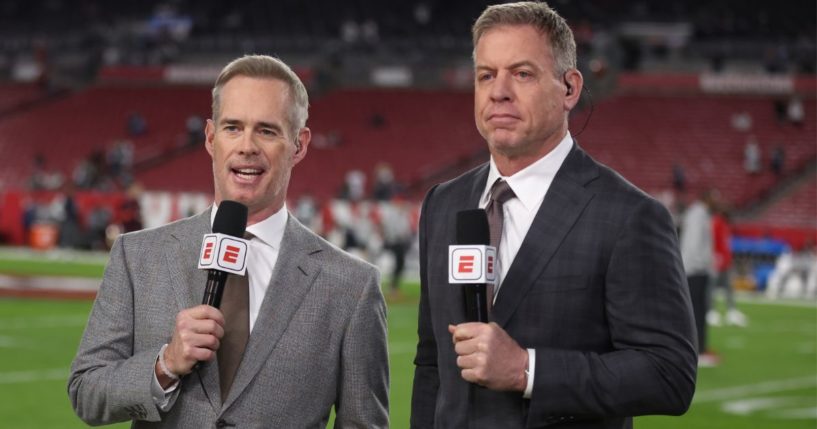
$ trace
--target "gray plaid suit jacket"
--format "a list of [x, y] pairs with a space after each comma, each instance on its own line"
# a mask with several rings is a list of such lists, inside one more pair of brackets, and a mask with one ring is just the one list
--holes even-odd
[[578, 428], [631, 428], [632, 416], [646, 414], [681, 414], [688, 408], [694, 391], [697, 358], [694, 326], [689, 296], [673, 224], [666, 209], [611, 170], [595, 161], [575, 144], [558, 172], [503, 282], [491, 315], [522, 347], [536, 349], [534, 386], [531, 400], [524, 400], [521, 393], [492, 391], [463, 381], [447, 325], [464, 322], [461, 288], [447, 284], [447, 246], [455, 242], [455, 213], [477, 207], [489, 173], [487, 164], [430, 190], [424, 202], [420, 225], [421, 267], [421, 297], [411, 423], [413, 428], [527, 428], [548, 426]]
[[211, 231], [209, 211], [159, 228], [122, 235], [115, 245], [76, 357], [72, 365], [68, 389], [75, 411], [86, 423], [97, 424], [134, 420], [134, 427], [199, 428], [225, 427], [254, 428], [302, 428], [325, 427], [331, 407], [336, 406], [336, 427], [388, 427], [388, 363], [385, 306], [379, 286], [378, 269], [343, 252], [313, 234], [290, 215], [273, 275], [229, 396], [222, 404], [220, 397], [217, 361], [210, 362], [183, 378], [175, 405], [166, 413], [158, 411], [149, 389], [159, 348], [171, 338], [177, 312], [201, 303], [207, 272], [196, 269], [202, 235]]

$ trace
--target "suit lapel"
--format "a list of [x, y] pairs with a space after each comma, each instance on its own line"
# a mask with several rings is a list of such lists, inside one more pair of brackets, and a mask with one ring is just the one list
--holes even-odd
[[[211, 232], [211, 209], [191, 218], [182, 228], [173, 229], [164, 250], [166, 259], [170, 268], [170, 275], [172, 284], [179, 310], [196, 306], [201, 303], [207, 278], [207, 271], [197, 269], [202, 236]], [[215, 412], [220, 408], [220, 393], [217, 362], [213, 361], [199, 363], [198, 378]]]
[[286, 330], [289, 323], [298, 310], [303, 300], [311, 288], [320, 270], [319, 265], [311, 260], [310, 256], [321, 251], [320, 243], [313, 239], [313, 234], [290, 215], [289, 215], [281, 246], [269, 287], [264, 297], [259, 313], [229, 395], [224, 404], [225, 409], [230, 406], [249, 384], [260, 370]]
[[468, 200], [462, 205], [460, 210], [474, 209], [479, 208], [480, 198], [485, 189], [489, 171], [489, 164], [487, 163], [475, 171], [475, 179], [471, 185], [468, 196]]
[[166, 259], [170, 267], [171, 279], [179, 308], [183, 309], [192, 307], [200, 304], [203, 296], [207, 277], [206, 271], [197, 269], [198, 261], [202, 238], [206, 234], [211, 232], [210, 219], [210, 209], [192, 218], [186, 227], [173, 230], [170, 235], [171, 239], [164, 249]]
[[496, 323], [504, 327], [516, 309], [557, 251], [563, 240], [575, 223], [586, 206], [594, 195], [585, 189], [584, 185], [598, 176], [597, 165], [574, 143], [573, 149], [555, 177], [535, 218], [502, 284], [493, 309], [493, 316]]

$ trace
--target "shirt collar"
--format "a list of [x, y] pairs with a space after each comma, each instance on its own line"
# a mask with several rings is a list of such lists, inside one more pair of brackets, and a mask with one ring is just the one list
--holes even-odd
[[[246, 231], [250, 233], [256, 238], [268, 245], [274, 248], [279, 248], [288, 218], [288, 211], [285, 203], [285, 205], [275, 213], [260, 222], [254, 224], [247, 227]], [[212, 226], [218, 207], [214, 202], [211, 212], [211, 226]]]
[[572, 148], [573, 140], [569, 130], [556, 147], [544, 156], [510, 177], [500, 175], [492, 155], [489, 164], [489, 174], [485, 189], [480, 200], [482, 205], [487, 205], [491, 188], [497, 179], [501, 178], [507, 182], [519, 200], [528, 211], [534, 210], [544, 198], [543, 183], [550, 184]]

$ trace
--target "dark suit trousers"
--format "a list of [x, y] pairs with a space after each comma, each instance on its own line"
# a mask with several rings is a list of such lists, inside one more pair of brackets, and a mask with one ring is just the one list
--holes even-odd
[[709, 275], [705, 274], [694, 274], [687, 277], [688, 281], [698, 337], [698, 354], [705, 353], [707, 344], [707, 334], [706, 315], [710, 307], [710, 300], [708, 292], [709, 280]]

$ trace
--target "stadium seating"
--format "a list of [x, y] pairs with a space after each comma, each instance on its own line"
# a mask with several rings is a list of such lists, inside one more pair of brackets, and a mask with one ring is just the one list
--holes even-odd
[[[776, 120], [772, 97], [722, 96], [697, 97], [622, 95], [599, 102], [593, 109], [586, 127], [588, 108], [574, 116], [570, 127], [579, 142], [590, 154], [619, 171], [623, 176], [652, 194], [671, 188], [673, 163], [684, 166], [690, 195], [707, 187], [717, 187], [735, 207], [755, 199], [776, 183], [777, 177], [767, 168], [769, 152], [778, 145], [785, 147], [787, 172], [800, 167], [817, 156], [814, 138], [817, 129], [811, 120], [798, 127]], [[466, 92], [447, 91], [351, 89], [334, 91], [312, 102], [309, 124], [316, 138], [305, 161], [295, 169], [290, 195], [294, 197], [307, 192], [321, 200], [334, 196], [348, 170], [358, 169], [370, 176], [377, 162], [391, 163], [398, 181], [409, 185], [485, 148], [473, 124], [472, 95]], [[192, 114], [209, 117], [209, 93], [204, 87], [139, 87], [97, 86], [0, 121], [0, 179], [9, 188], [21, 188], [30, 174], [34, 154], [45, 154], [49, 167], [61, 170], [67, 178], [76, 164], [95, 149], [102, 149], [126, 135], [125, 124], [128, 114], [139, 111], [147, 121], [148, 133], [133, 138], [137, 160], [153, 157], [163, 161], [146, 170], [137, 171], [137, 177], [148, 189], [209, 192], [212, 185], [208, 154], [200, 148], [176, 157], [160, 158], [186, 142], [185, 119]], [[752, 177], [743, 170], [743, 148], [749, 133], [757, 137], [764, 159], [764, 171]], [[746, 112], [754, 119], [751, 131], [738, 131], [731, 126], [732, 114]], [[815, 101], [810, 99], [804, 102], [806, 119], [815, 116]]]
[[[393, 167], [397, 181], [405, 184], [410, 183], [426, 172], [441, 168], [460, 156], [466, 155], [482, 148], [483, 143], [474, 127], [471, 109], [472, 97], [469, 93], [377, 90], [340, 90], [312, 102], [308, 124], [314, 136], [307, 158], [295, 168], [290, 188], [290, 197], [294, 198], [304, 193], [310, 193], [321, 201], [336, 195], [348, 171], [355, 169], [361, 170], [371, 179], [371, 173], [379, 162], [389, 163]], [[203, 149], [139, 174], [138, 178], [149, 188], [208, 191], [212, 186], [209, 157]]]
[[[0, 182], [11, 188], [23, 187], [31, 173], [34, 156], [42, 153], [49, 168], [60, 172], [69, 179], [73, 168], [94, 150], [104, 150], [118, 139], [126, 137], [126, 118], [133, 112], [138, 112], [146, 119], [148, 131], [144, 135], [130, 138], [135, 147], [137, 161], [143, 156], [164, 151], [166, 147], [172, 147], [185, 141], [185, 119], [192, 114], [209, 117], [209, 93], [205, 87], [125, 87], [99, 86], [54, 100], [0, 121], [0, 150], [3, 154], [0, 164]], [[173, 183], [173, 178], [168, 178], [165, 183]]]
[[[699, 191], [708, 187], [718, 188], [729, 203], [736, 206], [747, 203], [775, 184], [777, 180], [768, 166], [769, 155], [774, 147], [781, 145], [785, 148], [787, 172], [799, 168], [816, 156], [815, 134], [817, 130], [813, 121], [806, 121], [801, 128], [776, 120], [772, 97], [726, 96], [690, 97], [647, 96], [630, 95], [610, 98], [596, 105], [587, 128], [577, 137], [581, 145], [600, 161], [614, 168], [630, 181], [649, 192], [672, 188], [672, 167], [676, 162], [684, 167], [688, 185], [688, 194], [693, 196]], [[744, 146], [749, 134], [756, 136], [762, 153], [763, 169], [759, 175], [749, 176], [743, 168]], [[732, 115], [744, 111], [752, 117], [753, 127], [748, 131], [738, 131], [731, 126]], [[804, 104], [807, 119], [815, 116], [815, 100], [808, 100]], [[571, 126], [574, 133], [581, 127], [576, 119]]]
[[12, 112], [21, 106], [35, 101], [44, 97], [46, 92], [41, 86], [34, 84], [16, 84], [4, 83], [0, 85], [0, 115], [4, 115]]
[[811, 174], [807, 180], [802, 183], [790, 193], [777, 201], [763, 212], [756, 220], [757, 223], [765, 224], [774, 226], [808, 228], [814, 229], [817, 228], [817, 176]]

